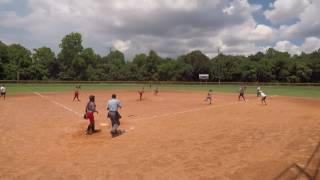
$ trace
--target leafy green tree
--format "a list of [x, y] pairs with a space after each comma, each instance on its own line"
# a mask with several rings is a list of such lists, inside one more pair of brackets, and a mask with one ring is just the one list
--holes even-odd
[[180, 68], [178, 67], [177, 66], [177, 62], [175, 61], [171, 61], [164, 63], [158, 66], [159, 80], [162, 81], [169, 81], [167, 80], [176, 81], [178, 79], [177, 74], [177, 68]]
[[239, 71], [237, 72], [241, 73], [241, 81], [246, 81], [253, 82], [257, 81], [257, 67], [256, 62], [252, 61], [251, 61], [248, 59], [244, 59], [240, 61], [241, 65], [240, 63]]
[[180, 81], [188, 81], [192, 80], [193, 76], [193, 69], [192, 65], [181, 62], [177, 62], [177, 75], [176, 73], [177, 78], [176, 79]]
[[103, 76], [102, 70], [103, 72], [102, 68], [94, 68], [90, 65], [89, 64], [86, 70], [87, 78], [87, 80], [92, 81], [104, 80], [102, 74]]
[[54, 66], [56, 61], [55, 55], [53, 51], [50, 48], [46, 47], [41, 47], [43, 48], [34, 49], [34, 53], [32, 55], [32, 64], [30, 68], [32, 79], [36, 79], [40, 80], [44, 79], [48, 79], [51, 77], [55, 77], [56, 73], [54, 68], [58, 68]]
[[7, 62], [8, 64], [8, 54], [7, 45], [3, 43], [0, 40], [0, 80], [3, 79], [5, 79], [6, 75], [4, 71], [4, 67]]
[[27, 80], [31, 79], [30, 69], [28, 68], [32, 65], [31, 53], [29, 50], [22, 46], [18, 44], [13, 44], [9, 46], [8, 45], [7, 51], [8, 49], [8, 63], [4, 65], [4, 70], [7, 79], [12, 80], [18, 79], [23, 80]]
[[114, 65], [118, 67], [124, 66], [125, 65], [125, 61], [124, 54], [121, 52], [117, 50], [113, 51], [112, 51], [107, 55], [106, 59], [108, 64], [110, 64]]
[[97, 67], [98, 64], [99, 66], [100, 61], [99, 63], [99, 59], [100, 59], [98, 55], [97, 56], [92, 48], [85, 48], [81, 53], [81, 57], [86, 61], [84, 62], [88, 65], [91, 65], [93, 67]]
[[261, 59], [257, 65], [257, 71], [256, 69], [257, 77], [257, 81], [262, 82], [269, 82], [274, 79], [274, 75], [272, 73], [272, 67], [273, 69], [272, 61], [271, 63], [268, 59], [264, 58], [262, 60]]
[[308, 67], [312, 70], [311, 81], [312, 82], [320, 82], [320, 49], [317, 49], [319, 50], [313, 52], [309, 55], [304, 55], [306, 56], [302, 57], [302, 58], [305, 62], [307, 58], [308, 63]]
[[[61, 44], [58, 46], [61, 48], [61, 52], [58, 55], [58, 59], [61, 66], [61, 71], [59, 75], [61, 79], [74, 79], [72, 78], [80, 79], [85, 76], [84, 74], [80, 75], [77, 73], [82, 73], [86, 71], [83, 71], [82, 66], [84, 66], [83, 60], [84, 59], [79, 57], [81, 54], [83, 49], [82, 42], [82, 38], [80, 33], [76, 33], [72, 32], [64, 37], [62, 40]], [[81, 67], [81, 69], [73, 69], [80, 67]]]
[[87, 65], [85, 61], [82, 57], [78, 56], [77, 57], [73, 59], [71, 67], [72, 67], [73, 71], [71, 73], [72, 77], [77, 80], [85, 80], [87, 75], [86, 76]]
[[190, 80], [196, 81], [198, 80], [199, 74], [205, 74], [209, 73], [209, 69], [208, 65], [210, 64], [209, 58], [204, 54], [200, 51], [196, 50], [198, 51], [193, 51], [187, 54], [188, 55], [183, 55], [178, 58], [178, 61], [184, 62], [185, 63], [191, 65], [193, 70], [192, 75], [192, 79]]
[[143, 80], [142, 73], [141, 75], [140, 69], [137, 64], [136, 64], [133, 62], [128, 62], [125, 67], [125, 69], [123, 69], [123, 71], [125, 78], [122, 79], [125, 80], [129, 80], [136, 81]]
[[136, 57], [134, 57], [132, 62], [138, 66], [140, 68], [145, 64], [146, 64], [147, 59], [147, 55], [142, 53], [143, 54], [138, 54], [134, 56]]
[[59, 45], [61, 50], [56, 57], [54, 52], [50, 48], [42, 47], [34, 50], [33, 54], [26, 48], [18, 44], [6, 45], [0, 41], [0, 79], [40, 79], [87, 80], [123, 80], [146, 81], [198, 81], [198, 75], [201, 73], [210, 73], [210, 81], [249, 81], [270, 82], [274, 81], [279, 82], [320, 82], [320, 49], [309, 54], [304, 52], [299, 55], [290, 56], [289, 52], [280, 52], [270, 47], [266, 52], [258, 52], [247, 57], [220, 54], [210, 60], [207, 56], [200, 51], [194, 51], [180, 56], [176, 59], [163, 58], [152, 50], [147, 54], [138, 54], [130, 61], [126, 61], [124, 54], [118, 50], [112, 51], [103, 57], [95, 53], [92, 48], [83, 48], [81, 34], [73, 32], [65, 36]]
[[147, 80], [150, 80], [155, 81], [159, 79], [158, 68], [158, 64], [159, 66], [162, 60], [162, 59], [155, 51], [151, 50], [149, 53], [148, 57], [147, 55], [146, 64], [142, 67], [144, 68], [144, 72], [148, 73], [146, 74]]

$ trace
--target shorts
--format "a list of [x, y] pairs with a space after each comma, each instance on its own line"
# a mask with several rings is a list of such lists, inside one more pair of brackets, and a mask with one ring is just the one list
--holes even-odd
[[244, 93], [241, 93], [238, 95], [243, 97], [244, 95]]
[[79, 93], [77, 91], [75, 94], [75, 97], [78, 97]]
[[266, 98], [267, 96], [263, 97], [262, 96], [262, 101], [266, 100]]
[[89, 119], [90, 123], [94, 123], [94, 117], [93, 112], [87, 112], [86, 115], [87, 119]]

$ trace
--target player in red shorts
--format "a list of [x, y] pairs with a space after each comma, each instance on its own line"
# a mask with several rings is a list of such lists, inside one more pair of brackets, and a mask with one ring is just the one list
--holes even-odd
[[144, 91], [144, 87], [142, 87], [142, 89], [138, 91], [140, 100], [141, 102], [142, 98]]
[[89, 97], [89, 102], [87, 103], [85, 111], [86, 115], [86, 120], [87, 118], [90, 122], [90, 124], [88, 126], [87, 130], [87, 134], [90, 135], [96, 132], [97, 132], [99, 131], [95, 129], [94, 112], [98, 113], [97, 109], [96, 111], [95, 96], [91, 95]]
[[80, 101], [79, 96], [80, 85], [78, 86], [76, 86], [75, 89], [73, 101], [76, 99], [79, 101]]

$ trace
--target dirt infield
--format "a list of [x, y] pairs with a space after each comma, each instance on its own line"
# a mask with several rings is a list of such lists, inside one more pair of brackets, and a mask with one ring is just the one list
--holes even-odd
[[[268, 106], [262, 105], [257, 97], [250, 95], [247, 102], [237, 101], [237, 94], [214, 94], [213, 104], [209, 105], [203, 102], [206, 93], [194, 92], [160, 92], [159, 96], [155, 96], [150, 92], [144, 93], [144, 99], [139, 101], [137, 92], [118, 91], [117, 95], [123, 104], [121, 124], [121, 128], [128, 131], [123, 135], [112, 139], [109, 133], [110, 124], [106, 117], [106, 103], [112, 93], [111, 91], [97, 91], [90, 93], [96, 95], [98, 115], [96, 115], [96, 126], [103, 131], [89, 136], [84, 134], [88, 123], [82, 117], [89, 92], [80, 92], [80, 102], [73, 102], [73, 92], [65, 93], [38, 93], [8, 96], [5, 102], [0, 98], [0, 179], [89, 179], [136, 180], [145, 179], [181, 180], [194, 179], [204, 180], [215, 179], [219, 180], [230, 179], [273, 179], [293, 163], [304, 166], [320, 140], [320, 100], [276, 96], [267, 98]], [[99, 126], [107, 122], [107, 126]]]

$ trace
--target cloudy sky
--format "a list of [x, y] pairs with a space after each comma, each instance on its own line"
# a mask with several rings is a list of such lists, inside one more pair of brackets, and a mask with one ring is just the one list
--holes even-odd
[[31, 49], [46, 46], [51, 47], [54, 51], [59, 52], [59, 44], [64, 36], [71, 32], [80, 32], [83, 37], [83, 46], [92, 47], [98, 54], [105, 55], [110, 47], [119, 49], [129, 57], [137, 53], [148, 52], [151, 48], [163, 56], [174, 57], [197, 49], [202, 51], [211, 57], [215, 56], [218, 48], [225, 54], [252, 54], [270, 47], [283, 51], [288, 51], [293, 54], [297, 54], [302, 51], [310, 52], [320, 48], [320, 20], [319, 16], [320, 0], [0, 0], [0, 40], [8, 44], [19, 43]]

